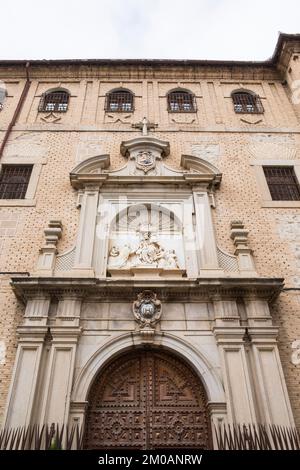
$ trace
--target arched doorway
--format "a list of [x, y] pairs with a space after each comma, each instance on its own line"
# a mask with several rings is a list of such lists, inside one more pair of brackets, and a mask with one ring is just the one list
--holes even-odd
[[210, 447], [210, 427], [206, 404], [207, 400], [203, 385], [191, 367], [174, 355], [153, 349], [138, 349], [125, 354], [108, 364], [98, 376], [92, 386], [89, 394], [85, 433], [85, 448], [92, 449], [115, 449], [119, 448], [140, 449], [194, 448], [206, 449]]

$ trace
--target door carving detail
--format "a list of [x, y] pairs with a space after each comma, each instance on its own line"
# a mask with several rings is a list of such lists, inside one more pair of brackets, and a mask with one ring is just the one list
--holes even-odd
[[199, 448], [206, 449], [210, 447], [210, 433], [209, 418], [207, 413], [205, 392], [199, 379], [191, 368], [182, 361], [171, 355], [153, 350], [139, 350], [126, 354], [109, 364], [97, 378], [91, 388], [87, 413], [85, 436], [85, 447], [92, 449], [128, 448], [135, 449], [183, 448]]

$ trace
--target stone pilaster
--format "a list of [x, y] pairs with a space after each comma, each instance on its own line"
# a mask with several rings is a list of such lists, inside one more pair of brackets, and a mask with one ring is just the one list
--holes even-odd
[[222, 374], [224, 382], [225, 393], [227, 399], [228, 423], [257, 423], [257, 414], [255, 402], [255, 396], [252, 383], [253, 379], [245, 347], [244, 340], [245, 328], [240, 327], [224, 328], [215, 327], [214, 333], [220, 354]]
[[98, 203], [99, 189], [98, 187], [87, 187], [82, 195], [80, 200], [81, 210], [79, 227], [77, 239], [76, 248], [74, 268], [74, 272], [77, 271], [77, 275], [83, 277], [94, 277], [94, 270], [92, 266], [92, 260], [94, 247], [96, 219]]

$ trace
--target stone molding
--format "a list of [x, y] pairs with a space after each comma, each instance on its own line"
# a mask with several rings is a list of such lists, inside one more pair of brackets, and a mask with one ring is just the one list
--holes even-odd
[[135, 279], [134, 286], [131, 279], [116, 279], [76, 278], [34, 277], [22, 278], [14, 277], [10, 282], [17, 296], [25, 301], [43, 293], [56, 298], [69, 298], [75, 296], [82, 299], [86, 298], [103, 301], [132, 300], [141, 290], [154, 289], [162, 301], [213, 300], [217, 298], [228, 299], [234, 299], [238, 297], [250, 297], [260, 298], [270, 301], [277, 297], [283, 288], [283, 278], [199, 278], [194, 280], [182, 279], [158, 279], [153, 280]]

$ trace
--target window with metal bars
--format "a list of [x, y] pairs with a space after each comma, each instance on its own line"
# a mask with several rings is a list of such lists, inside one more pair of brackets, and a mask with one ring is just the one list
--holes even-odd
[[66, 91], [55, 91], [49, 92], [44, 94], [41, 98], [39, 106], [39, 112], [65, 112], [68, 110], [69, 98], [69, 93]]
[[234, 106], [235, 113], [248, 114], [260, 114], [264, 112], [264, 109], [260, 97], [256, 95], [246, 92], [232, 92], [232, 98]]
[[2, 165], [0, 176], [0, 199], [24, 199], [26, 194], [32, 170], [32, 165]]
[[117, 90], [111, 92], [107, 94], [106, 99], [106, 111], [113, 112], [132, 112], [134, 109], [134, 100], [132, 92], [121, 90]]
[[168, 94], [168, 111], [171, 112], [195, 112], [196, 110], [195, 102], [194, 97], [191, 93], [183, 91], [173, 91]]
[[272, 200], [280, 200], [284, 201], [295, 200], [300, 200], [300, 187], [293, 167], [290, 166], [286, 167], [267, 166], [263, 168], [267, 183], [271, 194]]

